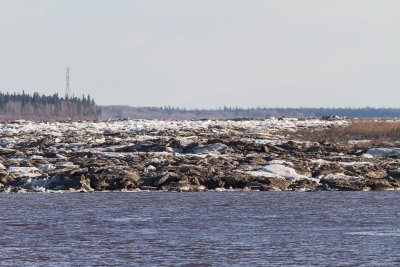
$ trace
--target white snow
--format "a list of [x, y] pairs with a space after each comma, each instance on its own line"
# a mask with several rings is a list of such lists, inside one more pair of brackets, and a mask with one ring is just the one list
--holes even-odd
[[107, 158], [122, 158], [129, 154], [133, 154], [132, 153], [116, 152], [98, 152], [98, 153]]
[[67, 145], [67, 148], [70, 149], [76, 148], [87, 145], [88, 144], [84, 142], [80, 142], [78, 143], [71, 143]]
[[260, 170], [262, 171], [273, 174], [279, 177], [282, 177], [288, 180], [294, 180], [305, 179], [309, 177], [297, 173], [296, 170], [290, 167], [285, 166], [281, 164], [272, 164], [261, 167]]
[[183, 149], [172, 147], [166, 147], [166, 152], [173, 153], [183, 153]]
[[107, 140], [103, 137], [99, 138], [95, 139], [94, 138], [93, 143], [98, 144], [104, 144], [106, 141]]
[[370, 165], [374, 165], [370, 162], [360, 161], [352, 161], [348, 162], [344, 161], [330, 161], [322, 159], [310, 159], [311, 163], [316, 163], [321, 165], [326, 164], [338, 164], [344, 166], [355, 166]]
[[227, 149], [228, 148], [227, 146], [223, 144], [215, 143], [216, 144], [211, 144], [201, 147], [197, 147], [193, 149], [195, 154], [202, 154], [219, 153], [224, 153]]
[[373, 164], [370, 162], [363, 162], [359, 161], [361, 162], [353, 161], [355, 162], [337, 162], [341, 165], [348, 166], [359, 166], [368, 165], [372, 166]]
[[364, 155], [363, 153], [360, 157], [368, 159], [370, 159], [374, 158], [372, 155], [364, 153]]
[[268, 162], [268, 165], [287, 165], [291, 167], [292, 167], [295, 165], [291, 162], [290, 162], [283, 160], [272, 160]]
[[258, 170], [248, 171], [237, 170], [240, 172], [249, 174], [255, 176], [260, 176], [272, 178], [272, 177], [295, 181], [295, 180], [306, 179], [314, 179], [304, 175], [298, 174], [294, 168], [288, 167], [282, 164], [283, 162], [287, 165], [294, 165], [290, 162], [278, 161], [271, 161], [268, 165], [260, 167]]
[[156, 169], [157, 168], [152, 165], [149, 165], [147, 168], [148, 171], [155, 171]]
[[15, 166], [11, 166], [6, 170], [10, 173], [13, 173], [15, 176], [20, 177], [37, 177], [41, 176], [41, 173], [40, 173], [38, 168], [34, 167], [23, 167]]
[[321, 165], [322, 164], [328, 164], [332, 163], [332, 162], [322, 159], [311, 159], [311, 161], [310, 159], [311, 163], [316, 163]]
[[350, 140], [349, 139], [348, 144], [353, 145], [359, 144], [362, 143], [367, 143], [371, 141], [372, 140]]
[[[277, 177], [277, 175], [273, 173], [268, 172], [261, 170], [246, 171], [240, 170], [236, 170], [239, 172], [248, 174], [252, 176], [260, 176], [264, 177], [271, 178]], [[279, 177], [282, 178], [284, 177]]]
[[57, 168], [58, 167], [73, 168], [79, 168], [79, 166], [78, 165], [74, 165], [72, 162], [60, 162], [56, 163]]
[[15, 166], [11, 166], [8, 168], [8, 172], [13, 173], [30, 173], [34, 172], [39, 171], [39, 169], [35, 167], [23, 167]]
[[322, 175], [318, 176], [318, 179], [351, 179], [358, 178], [360, 177], [350, 176], [346, 175], [342, 173], [329, 173], [331, 174]]
[[39, 165], [38, 168], [40, 170], [46, 171], [55, 169], [56, 167], [52, 164], [41, 164], [43, 165]]
[[[26, 133], [28, 138], [32, 132], [39, 132], [44, 135], [56, 137], [62, 137], [62, 132], [75, 133], [76, 135], [85, 134], [97, 134], [100, 136], [105, 132], [138, 132], [137, 139], [144, 140], [154, 138], [154, 136], [143, 135], [139, 132], [144, 129], [147, 131], [168, 130], [177, 130], [181, 131], [190, 130], [208, 130], [213, 127], [215, 131], [228, 133], [232, 131], [247, 130], [254, 133], [267, 133], [270, 131], [285, 130], [294, 130], [306, 127], [310, 128], [321, 127], [326, 127], [334, 125], [341, 126], [347, 125], [348, 121], [344, 120], [334, 121], [325, 121], [317, 119], [298, 120], [298, 119], [285, 118], [281, 120], [275, 119], [234, 121], [232, 120], [206, 120], [202, 121], [196, 120], [175, 121], [153, 120], [119, 120], [108, 122], [82, 122], [64, 123], [60, 122], [48, 123], [30, 123], [20, 124], [0, 123], [0, 130], [5, 138], [3, 145], [14, 141], [13, 137], [17, 134]], [[104, 139], [100, 137], [97, 139], [87, 141], [97, 143], [102, 143]], [[70, 144], [71, 147], [81, 146], [85, 143]], [[56, 138], [56, 142], [61, 142], [60, 138]]]

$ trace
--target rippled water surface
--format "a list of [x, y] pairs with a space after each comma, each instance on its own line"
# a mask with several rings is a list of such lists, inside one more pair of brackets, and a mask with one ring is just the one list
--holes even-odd
[[141, 193], [77, 193], [55, 194], [0, 194], [0, 264], [17, 266], [26, 265], [178, 265], [203, 265], [222, 266], [226, 265], [269, 266], [329, 265], [334, 266], [400, 266], [400, 192], [323, 192], [319, 193], [259, 192], [241, 193], [237, 192], [177, 193]]

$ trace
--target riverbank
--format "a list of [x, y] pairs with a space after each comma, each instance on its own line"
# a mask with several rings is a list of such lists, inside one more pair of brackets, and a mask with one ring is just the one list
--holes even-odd
[[59, 192], [126, 191], [223, 191], [227, 190], [238, 191], [332, 191], [353, 190], [358, 191], [381, 190], [396, 190], [400, 188], [400, 142], [394, 141], [377, 143], [366, 140], [326, 141], [308, 137], [327, 130], [348, 127], [350, 120], [288, 119], [271, 119], [263, 120], [196, 120], [174, 121], [142, 120], [120, 120], [105, 122], [40, 123], [25, 121], [4, 122], [0, 124], [0, 192]]

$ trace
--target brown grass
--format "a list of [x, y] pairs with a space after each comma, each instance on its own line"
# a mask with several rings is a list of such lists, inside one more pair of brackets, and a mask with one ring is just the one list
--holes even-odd
[[400, 141], [400, 121], [378, 120], [354, 120], [344, 127], [339, 127], [337, 126], [326, 129], [318, 130], [301, 130], [289, 135], [290, 137], [302, 140], [315, 141], [319, 142], [323, 141], [334, 142], [347, 142], [350, 140], [371, 140], [372, 143], [385, 142]]

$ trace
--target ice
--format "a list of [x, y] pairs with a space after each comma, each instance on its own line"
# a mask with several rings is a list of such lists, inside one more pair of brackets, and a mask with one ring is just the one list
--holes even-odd
[[361, 162], [353, 161], [355, 162], [337, 162], [341, 165], [346, 166], [359, 166], [368, 165], [372, 166], [373, 164], [370, 162], [363, 162], [359, 161]]
[[80, 142], [78, 143], [71, 143], [67, 145], [67, 148], [70, 149], [76, 148], [87, 145], [88, 144], [84, 142]]
[[348, 144], [353, 145], [365, 143], [371, 142], [371, 140], [350, 140], [349, 139]]
[[132, 155], [134, 153], [130, 153], [116, 152], [98, 152], [103, 156], [107, 158], [122, 158], [128, 155]]
[[252, 171], [238, 171], [240, 172], [249, 174], [255, 176], [261, 176], [271, 178], [273, 177], [280, 178], [293, 181], [303, 179], [313, 179], [309, 177], [304, 175], [298, 174], [295, 169], [284, 165], [281, 163], [285, 163], [287, 165], [294, 165], [290, 162], [278, 161], [271, 161], [268, 165], [260, 167], [258, 170]]
[[389, 230], [375, 231], [371, 230], [373, 231], [368, 231], [350, 232], [345, 233], [343, 234], [352, 235], [368, 236], [387, 237], [400, 237], [400, 231], [398, 230]]
[[314, 163], [322, 165], [327, 164], [338, 164], [344, 166], [354, 166], [373, 165], [371, 162], [359, 161], [348, 161], [350, 162], [342, 161], [330, 161], [322, 159], [310, 159], [311, 163]]
[[296, 170], [290, 167], [285, 166], [281, 164], [277, 164], [273, 163], [274, 164], [267, 165], [260, 168], [260, 170], [269, 173], [276, 175], [274, 176], [282, 177], [288, 180], [293, 180], [306, 179], [310, 177], [308, 177], [297, 173]]
[[93, 140], [93, 143], [98, 144], [103, 144], [107, 141], [106, 140], [103, 136], [102, 138], [98, 138]]
[[39, 173], [35, 173], [25, 172], [23, 173], [16, 173], [15, 175], [18, 177], [29, 177], [33, 178], [43, 176]]
[[292, 167], [295, 165], [291, 162], [290, 162], [283, 160], [272, 160], [267, 163], [270, 165], [287, 165], [291, 167]]
[[152, 165], [149, 165], [147, 168], [148, 171], [155, 171], [156, 169], [157, 168]]
[[400, 153], [400, 148], [372, 148], [374, 149], [369, 149], [366, 154], [375, 157], [383, 157], [394, 156], [398, 156]]
[[[252, 176], [260, 176], [264, 177], [271, 178], [277, 177], [278, 176], [274, 174], [269, 172], [264, 172], [266, 171], [260, 170], [246, 171], [238, 170], [238, 172], [244, 173], [248, 174]], [[280, 178], [282, 178], [281, 176]]]
[[178, 140], [182, 146], [188, 146], [192, 144], [194, 141], [195, 143], [196, 137], [177, 137], [176, 140]]
[[346, 175], [343, 173], [329, 173], [331, 174], [321, 175], [317, 178], [320, 179], [352, 179], [357, 178], [359, 177], [350, 176]]
[[225, 153], [228, 147], [226, 145], [217, 143], [215, 144], [211, 144], [201, 147], [194, 148], [194, 153], [199, 154], [219, 153]]
[[58, 167], [71, 168], [79, 168], [79, 166], [78, 165], [74, 165], [74, 163], [70, 162], [59, 162], [55, 165]]
[[56, 167], [52, 164], [41, 164], [43, 165], [39, 165], [38, 168], [40, 170], [46, 171], [55, 169]]
[[36, 179], [28, 178], [23, 186], [23, 187], [27, 187], [30, 186], [44, 188], [49, 188], [50, 182], [48, 178], [40, 178]]
[[364, 155], [363, 153], [360, 157], [368, 159], [370, 159], [374, 158], [372, 155], [364, 153]]
[[[4, 137], [11, 137], [18, 133], [25, 133], [40, 132], [46, 135], [56, 137], [62, 137], [62, 132], [78, 133], [102, 134], [106, 131], [115, 132], [126, 132], [139, 131], [144, 129], [148, 130], [185, 130], [189, 129], [196, 130], [206, 129], [217, 126], [219, 132], [228, 132], [234, 130], [246, 129], [252, 132], [259, 132], [268, 131], [287, 130], [307, 127], [311, 128], [315, 127], [344, 126], [349, 122], [345, 120], [339, 121], [327, 121], [316, 119], [301, 120], [286, 118], [281, 120], [275, 119], [234, 121], [230, 120], [222, 121], [213, 120], [197, 121], [174, 121], [152, 120], [122, 120], [107, 122], [100, 122], [96, 123], [92, 122], [84, 122], [64, 123], [60, 122], [48, 123], [39, 123], [13, 124], [4, 123], [0, 125], [0, 129]], [[93, 142], [102, 142], [101, 136], [98, 140], [90, 140]], [[147, 138], [144, 136], [139, 138]]]
[[17, 177], [30, 177], [32, 178], [41, 176], [41, 173], [40, 173], [38, 168], [34, 167], [23, 167], [15, 166], [11, 166], [6, 170], [10, 173], [12, 173]]
[[312, 159], [310, 160], [312, 163], [316, 163], [321, 165], [325, 164], [329, 164], [333, 162], [331, 162], [323, 159]]
[[6, 138], [1, 138], [0, 141], [0, 147], [6, 148], [15, 144], [16, 140], [16, 138], [12, 138], [4, 137]]
[[166, 147], [166, 152], [175, 153], [183, 153], [183, 149], [179, 148], [170, 147]]
[[[93, 157], [108, 158], [107, 162], [121, 163], [127, 157], [141, 157], [146, 158], [150, 156], [156, 158], [201, 158], [211, 162], [216, 158], [222, 158], [237, 157], [232, 148], [234, 145], [211, 137], [239, 136], [247, 142], [255, 142], [259, 144], [275, 143], [285, 138], [275, 133], [282, 130], [293, 131], [303, 128], [311, 129], [346, 125], [348, 121], [325, 121], [317, 119], [300, 120], [287, 118], [281, 119], [272, 118], [263, 120], [186, 120], [182, 121], [172, 120], [118, 120], [106, 122], [26, 122], [18, 124], [4, 122], [0, 124], [1, 137], [0, 142], [1, 151], [7, 159], [4, 163], [8, 172], [12, 173], [14, 177], [26, 177], [32, 187], [45, 188], [49, 181], [42, 177], [53, 174], [54, 170], [67, 171], [84, 167], [86, 163], [78, 158], [85, 154], [80, 152], [90, 152]], [[305, 179], [312, 179], [296, 172], [295, 167], [292, 163], [283, 161], [272, 161], [266, 166], [261, 167], [257, 165], [249, 167], [247, 173], [267, 177], [277, 177], [290, 180]], [[155, 152], [140, 151], [136, 152], [123, 152], [129, 144], [135, 145], [152, 140], [157, 140], [149, 143], [155, 143], [159, 141], [163, 146]], [[146, 164], [148, 171], [161, 171], [159, 164]], [[28, 148], [22, 147], [29, 144]], [[241, 132], [247, 133], [242, 136]]]
[[8, 172], [13, 173], [30, 173], [34, 172], [39, 171], [39, 169], [35, 167], [23, 167], [15, 166], [11, 166], [8, 168]]

